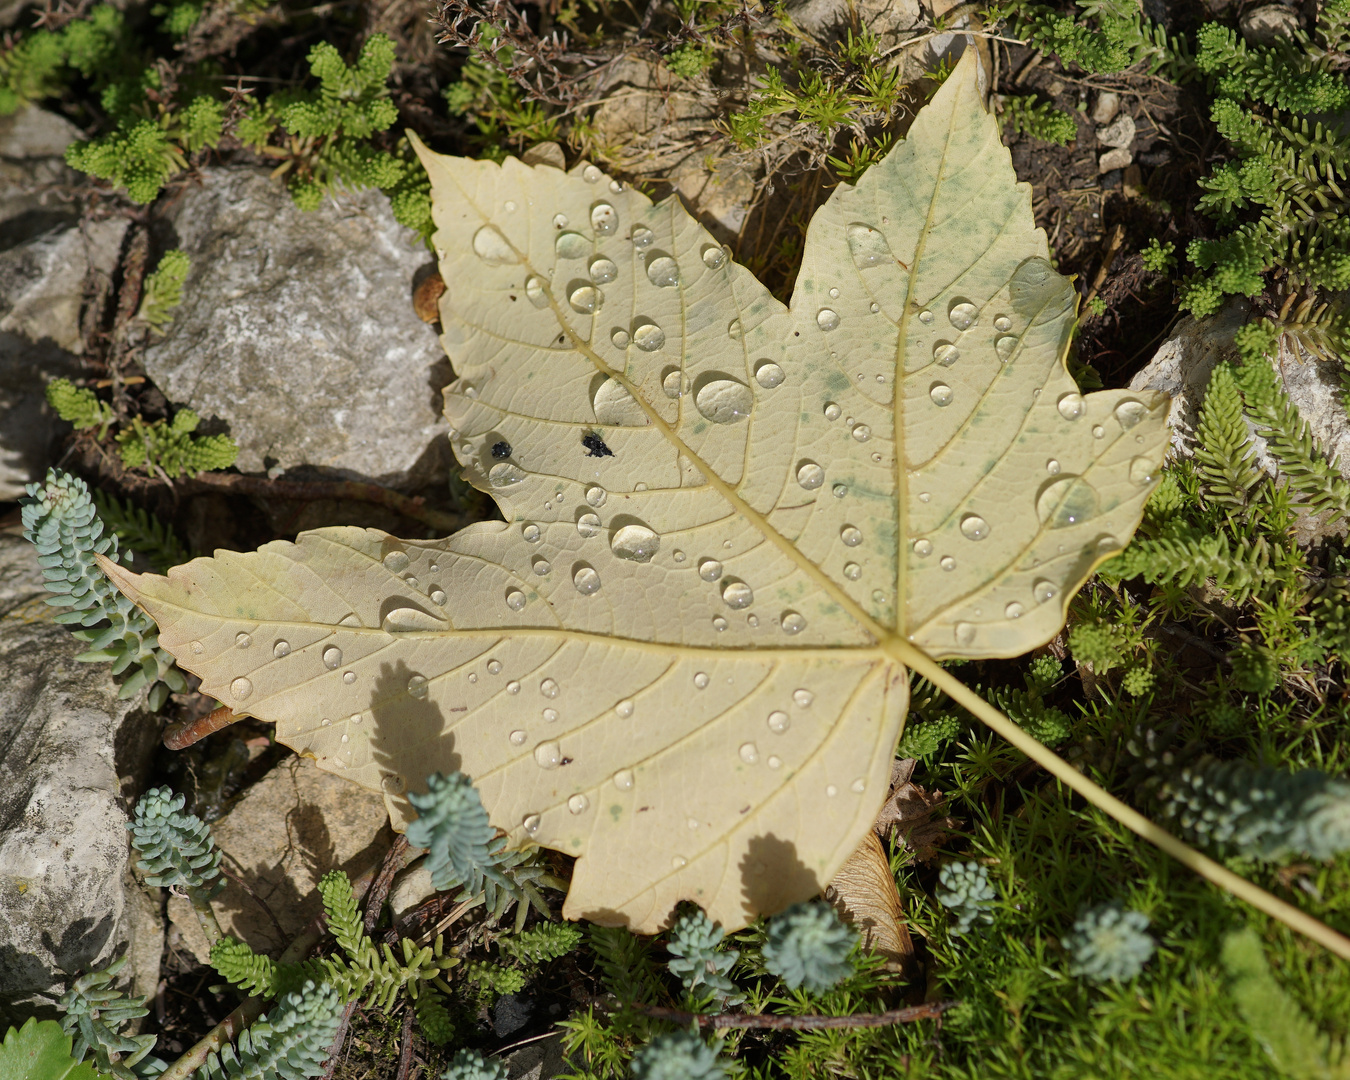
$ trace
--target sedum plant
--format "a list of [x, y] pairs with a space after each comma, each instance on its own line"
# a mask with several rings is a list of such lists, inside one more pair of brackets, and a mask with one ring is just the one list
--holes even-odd
[[215, 943], [221, 936], [219, 924], [209, 903], [223, 886], [223, 879], [219, 880], [222, 853], [216, 846], [208, 825], [194, 814], [184, 811], [185, 795], [173, 793], [168, 787], [151, 788], [137, 802], [132, 819], [127, 826], [132, 835], [132, 846], [140, 857], [139, 867], [148, 885], [167, 888], [189, 898], [209, 943]]
[[957, 920], [950, 932], [956, 935], [968, 933], [977, 922], [991, 923], [996, 895], [986, 867], [973, 860], [945, 864], [939, 874], [939, 888], [935, 896], [942, 905], [952, 910]]
[[70, 1053], [76, 1063], [89, 1058], [100, 1073], [117, 1077], [121, 1080], [140, 1080], [157, 1075], [167, 1067], [164, 1062], [149, 1055], [156, 1043], [156, 1035], [128, 1036], [121, 1031], [125, 1024], [149, 1014], [145, 1004], [149, 997], [133, 998], [114, 988], [114, 979], [126, 964], [125, 955], [102, 968], [76, 978], [56, 1005], [63, 1015], [60, 1022], [63, 1030], [72, 1037]]
[[725, 936], [723, 929], [711, 921], [700, 908], [683, 913], [671, 928], [667, 949], [672, 957], [667, 966], [694, 997], [712, 996], [717, 1008], [724, 1009], [743, 1000], [743, 996], [728, 974], [740, 955], [738, 950], [722, 948]]
[[507, 1080], [508, 1071], [500, 1060], [486, 1058], [478, 1051], [470, 1049], [462, 1049], [457, 1051], [444, 1071], [440, 1074], [440, 1080]]
[[302, 986], [283, 995], [273, 1010], [264, 1014], [240, 1035], [236, 1045], [226, 1044], [222, 1050], [210, 1053], [205, 1063], [194, 1074], [195, 1080], [304, 1080], [321, 1075], [341, 1021], [342, 1003], [333, 986], [306, 981]]
[[835, 908], [828, 904], [813, 901], [796, 904], [770, 920], [762, 952], [766, 969], [783, 980], [790, 989], [803, 988], [815, 992], [827, 990], [852, 973], [850, 955], [857, 942], [857, 932], [844, 924]]
[[124, 699], [146, 689], [150, 710], [157, 711], [172, 693], [186, 690], [186, 681], [170, 655], [159, 647], [156, 624], [110, 582], [95, 559], [102, 556], [106, 565], [116, 565], [119, 558], [117, 538], [105, 533], [84, 480], [50, 469], [45, 484], [30, 484], [21, 510], [25, 538], [35, 546], [50, 596], [47, 604], [71, 609], [55, 616], [57, 622], [79, 626], [71, 632], [89, 648], [76, 658], [83, 662], [111, 662], [114, 675], [129, 673], [118, 694]]
[[1071, 973], [1098, 983], [1128, 981], [1138, 976], [1156, 949], [1155, 941], [1146, 932], [1150, 920], [1141, 912], [1123, 909], [1117, 902], [1107, 902], [1083, 910], [1076, 919], [1071, 934], [1061, 942], [1071, 955]]

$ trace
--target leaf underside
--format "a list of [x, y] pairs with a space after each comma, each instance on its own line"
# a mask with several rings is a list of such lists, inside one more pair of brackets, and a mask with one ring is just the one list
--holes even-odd
[[410, 817], [404, 793], [437, 769], [471, 774], [495, 823], [517, 843], [533, 842], [578, 856], [564, 914], [653, 932], [688, 898], [730, 929], [816, 893], [856, 848], [883, 800], [909, 693], [904, 658], [917, 647], [935, 658], [1017, 656], [1059, 632], [1069, 596], [1132, 535], [1165, 451], [1165, 398], [1111, 390], [1082, 397], [1063, 365], [1076, 311], [1072, 284], [1049, 265], [1047, 243], [981, 97], [971, 49], [902, 142], [854, 186], [842, 185], [813, 218], [790, 310], [777, 301], [672, 198], [656, 205], [587, 165], [561, 170], [439, 156], [415, 143], [432, 180], [445, 346], [459, 377], [444, 393], [454, 449], [470, 481], [496, 498], [506, 522], [481, 522], [439, 542], [402, 541], [376, 530], [330, 527], [244, 555], [223, 551], [157, 577], [107, 569], [159, 621], [161, 643], [232, 709], [276, 722], [278, 738], [350, 780], [385, 792], [395, 823]]

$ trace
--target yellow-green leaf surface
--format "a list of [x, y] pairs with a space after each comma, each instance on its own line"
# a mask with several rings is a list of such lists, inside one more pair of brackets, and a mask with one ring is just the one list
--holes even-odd
[[408, 817], [402, 794], [435, 770], [461, 769], [474, 777], [494, 823], [510, 835], [579, 856], [565, 913], [654, 931], [686, 897], [730, 928], [817, 892], [851, 854], [883, 799], [907, 700], [906, 657], [1011, 657], [1049, 640], [1062, 626], [1066, 601], [1096, 564], [1129, 538], [1165, 451], [1164, 399], [1115, 391], [1080, 396], [1063, 364], [1076, 311], [1072, 285], [1049, 265], [1047, 245], [981, 96], [971, 49], [900, 145], [854, 187], [842, 185], [812, 220], [791, 309], [783, 307], [672, 199], [656, 205], [587, 164], [570, 171], [420, 154], [432, 181], [445, 345], [459, 377], [445, 393], [453, 447], [471, 482], [495, 496], [506, 522], [479, 523], [442, 542], [404, 542], [372, 529], [324, 529], [247, 554], [221, 552], [154, 578], [107, 569], [159, 621], [162, 643], [230, 707], [278, 723], [278, 737], [343, 776], [386, 792], [396, 822]]

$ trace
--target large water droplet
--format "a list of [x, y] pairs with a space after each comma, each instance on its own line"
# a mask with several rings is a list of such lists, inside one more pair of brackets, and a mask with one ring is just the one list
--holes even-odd
[[953, 392], [950, 386], [943, 383], [935, 383], [930, 388], [929, 395], [934, 404], [943, 407], [949, 405], [953, 397]]
[[284, 640], [278, 640], [274, 646], [273, 652], [274, 658], [279, 659], [289, 655], [291, 648], [288, 642]]
[[505, 461], [494, 464], [489, 470], [488, 477], [490, 486], [496, 489], [505, 489], [520, 483], [526, 479], [527, 474], [515, 464]]
[[588, 164], [584, 169], [582, 175], [586, 183], [596, 183], [601, 179], [603, 174], [599, 168], [592, 164]]
[[724, 632], [728, 626], [727, 620], [721, 615], [713, 616], [712, 624], [715, 631], [719, 633]]
[[826, 420], [832, 422], [839, 419], [842, 414], [842, 409], [837, 403], [829, 402], [824, 406], [823, 413]]
[[954, 328], [961, 331], [965, 330], [975, 323], [979, 311], [970, 301], [958, 299], [952, 303], [949, 309], [949, 321]]
[[555, 240], [555, 251], [560, 259], [578, 259], [584, 257], [592, 251], [591, 242], [577, 232], [569, 231], [558, 234]]
[[410, 564], [410, 559], [406, 552], [398, 549], [393, 549], [386, 553], [381, 561], [384, 567], [392, 573], [400, 574], [407, 569]]
[[546, 740], [535, 747], [533, 754], [536, 764], [541, 768], [551, 770], [559, 765], [562, 757], [560, 745], [556, 740]]
[[949, 367], [956, 363], [960, 356], [960, 352], [956, 346], [948, 342], [938, 342], [933, 349], [933, 359], [940, 366]]
[[1018, 338], [1008, 335], [1004, 335], [996, 339], [995, 344], [996, 353], [1001, 361], [1006, 363], [1010, 361], [1015, 351], [1018, 344]]
[[446, 622], [418, 608], [410, 607], [396, 607], [387, 612], [382, 621], [381, 627], [385, 632], [392, 633], [411, 632], [446, 629]]
[[527, 523], [522, 526], [522, 535], [525, 540], [530, 543], [537, 543], [541, 538], [542, 533], [538, 525], [533, 523]]
[[978, 541], [983, 539], [989, 535], [990, 527], [988, 523], [982, 516], [975, 514], [967, 514], [962, 519], [959, 527], [963, 535], [969, 539]]
[[511, 589], [506, 594], [505, 601], [509, 609], [513, 611], [521, 611], [526, 605], [527, 599], [524, 593], [517, 589]]
[[802, 631], [806, 625], [806, 620], [802, 615], [794, 611], [783, 612], [780, 622], [780, 625], [783, 631], [790, 635], [794, 635]]
[[856, 526], [850, 525], [846, 525], [841, 528], [840, 535], [842, 542], [849, 547], [855, 547], [861, 544], [863, 540], [863, 534]]
[[749, 585], [741, 581], [729, 581], [724, 586], [722, 592], [723, 601], [732, 609], [742, 609], [752, 605], [754, 597], [753, 592]]
[[435, 604], [439, 606], [444, 606], [447, 602], [447, 596], [445, 592], [438, 588], [432, 588], [427, 597]]
[[631, 240], [634, 245], [640, 248], [645, 248], [649, 246], [653, 243], [655, 238], [652, 230], [644, 225], [639, 224], [634, 227], [631, 232]]
[[931, 325], [934, 319], [933, 313], [930, 310], [924, 309], [919, 312], [917, 317], [920, 322], [925, 325]]
[[797, 481], [802, 488], [812, 490], [822, 487], [825, 477], [824, 469], [817, 463], [808, 461], [800, 464], [796, 474]]
[[977, 635], [977, 630], [975, 626], [967, 621], [957, 622], [954, 628], [954, 634], [956, 642], [960, 645], [967, 647], [973, 644]]
[[1142, 486], [1151, 483], [1154, 479], [1154, 464], [1148, 459], [1140, 455], [1131, 460], [1128, 474], [1131, 481], [1136, 484]]
[[770, 712], [767, 718], [767, 724], [770, 730], [776, 734], [783, 734], [790, 728], [790, 718], [786, 712], [779, 710]]
[[619, 215], [613, 206], [605, 202], [600, 202], [595, 204], [591, 211], [590, 218], [593, 230], [599, 235], [611, 235], [617, 231], [619, 223]]
[[738, 752], [740, 758], [745, 764], [754, 765], [759, 761], [759, 753], [756, 744], [752, 742], [745, 742], [740, 745]]
[[580, 314], [593, 314], [602, 308], [604, 298], [602, 290], [590, 285], [583, 285], [573, 290], [569, 295], [569, 304], [573, 310]]
[[617, 529], [611, 537], [611, 549], [616, 556], [623, 559], [643, 563], [650, 561], [660, 547], [660, 538], [657, 533], [643, 525], [631, 524]]
[[616, 788], [622, 791], [626, 791], [631, 790], [634, 786], [634, 775], [632, 771], [627, 769], [622, 769], [617, 771], [613, 775], [612, 780]]
[[845, 230], [849, 250], [855, 265], [860, 269], [866, 269], [887, 263], [894, 265], [896, 261], [884, 235], [878, 230], [869, 225], [854, 222], [848, 225]]
[[494, 659], [488, 662], [487, 667], [488, 674], [495, 675], [500, 673], [502, 669], [501, 662]]
[[1057, 409], [1063, 418], [1071, 421], [1080, 418], [1086, 410], [1086, 405], [1083, 396], [1076, 392], [1070, 392], [1061, 396], [1057, 402]]
[[714, 245], [708, 245], [703, 248], [701, 255], [702, 260], [707, 267], [714, 270], [720, 268], [726, 261], [726, 253], [722, 247]]
[[601, 528], [601, 521], [597, 514], [590, 513], [583, 513], [577, 520], [577, 533], [584, 538], [591, 538], [598, 534]]
[[323, 650], [322, 658], [324, 665], [329, 669], [335, 669], [341, 665], [342, 661], [342, 650], [336, 646], [329, 646]]
[[633, 337], [634, 344], [644, 352], [653, 352], [663, 348], [667, 337], [664, 332], [658, 325], [648, 322], [640, 325], [634, 330]]
[[662, 385], [666, 396], [671, 399], [679, 399], [682, 395], [682, 387], [683, 377], [681, 372], [677, 369], [672, 369], [663, 376]]
[[515, 729], [509, 733], [509, 740], [512, 745], [520, 746], [526, 742], [528, 737], [527, 732], [522, 729]]
[[840, 323], [840, 318], [837, 312], [830, 308], [826, 307], [819, 310], [816, 317], [817, 324], [822, 331], [831, 331], [837, 328]]
[[518, 262], [518, 258], [507, 239], [494, 225], [489, 224], [481, 227], [475, 232], [472, 241], [473, 250], [482, 260], [491, 265], [504, 265]]
[[723, 570], [723, 565], [719, 560], [713, 559], [704, 559], [700, 561], [698, 570], [700, 578], [705, 581], [712, 582], [718, 580], [722, 576]]
[[241, 632], [236, 635], [235, 644], [237, 648], [246, 649], [250, 647], [252, 643], [252, 637], [247, 633]]
[[732, 424], [746, 419], [750, 414], [753, 404], [753, 395], [749, 387], [742, 383], [728, 378], [711, 379], [696, 390], [695, 404], [699, 412], [710, 421], [719, 424]]
[[606, 490], [598, 485], [592, 485], [585, 491], [585, 499], [588, 505], [597, 508], [604, 506], [607, 500], [607, 494]]
[[701, 689], [705, 689], [709, 685], [710, 679], [708, 675], [704, 672], [697, 672], [693, 678], [693, 682], [696, 688]]
[[545, 281], [537, 275], [531, 275], [526, 282], [526, 295], [534, 306], [541, 309], [548, 306], [549, 299], [547, 294]]
[[617, 265], [611, 260], [602, 256], [592, 260], [589, 265], [589, 272], [591, 280], [597, 284], [604, 284], [614, 281], [617, 276], [618, 270]]
[[1125, 399], [1118, 403], [1114, 410], [1114, 415], [1122, 428], [1127, 430], [1132, 428], [1149, 416], [1149, 409], [1142, 402], [1132, 399]]
[[921, 538], [914, 541], [913, 546], [913, 550], [916, 555], [921, 558], [925, 558], [931, 555], [933, 550], [933, 546], [930, 540], [926, 538]]
[[406, 688], [409, 695], [415, 698], [423, 699], [428, 696], [428, 679], [424, 676], [420, 674], [413, 674], [407, 681]]
[[570, 796], [567, 804], [569, 812], [574, 815], [578, 815], [584, 812], [588, 808], [589, 804], [587, 797], [583, 794], [577, 793]]
[[861, 443], [869, 440], [871, 436], [871, 429], [867, 424], [859, 423], [853, 427], [851, 433], [854, 440]]
[[1036, 507], [1040, 521], [1050, 528], [1062, 528], [1088, 520], [1098, 513], [1100, 503], [1097, 491], [1085, 480], [1077, 476], [1066, 476], [1049, 484], [1038, 497]]
[[541, 823], [541, 818], [539, 814], [530, 813], [526, 815], [522, 821], [522, 825], [524, 829], [528, 834], [532, 835], [536, 833], [540, 827]]
[[657, 287], [673, 287], [680, 282], [678, 265], [674, 259], [668, 256], [659, 256], [648, 261], [646, 271], [649, 281]]
[[762, 388], [771, 389], [780, 385], [785, 380], [785, 373], [779, 364], [769, 361], [762, 361], [755, 370], [755, 379]]
[[647, 419], [640, 406], [625, 387], [615, 378], [606, 378], [596, 388], [592, 397], [592, 406], [597, 422], [604, 425], [638, 427], [645, 426]]
[[1000, 332], [1006, 332], [1012, 328], [1012, 321], [1005, 315], [1001, 314], [995, 317], [993, 324], [995, 329]]
[[582, 565], [575, 570], [573, 576], [573, 583], [577, 591], [583, 595], [591, 595], [599, 591], [601, 584], [600, 576], [593, 567]]
[[1054, 598], [1057, 593], [1057, 588], [1053, 583], [1045, 579], [1038, 579], [1033, 586], [1033, 598], [1038, 604], [1042, 604]]
[[252, 693], [253, 685], [248, 678], [241, 676], [234, 679], [230, 685], [230, 690], [233, 697], [238, 700], [246, 699]]
[[630, 340], [630, 336], [627, 331], [621, 328], [615, 328], [611, 334], [611, 342], [616, 348], [625, 349], [629, 344]]

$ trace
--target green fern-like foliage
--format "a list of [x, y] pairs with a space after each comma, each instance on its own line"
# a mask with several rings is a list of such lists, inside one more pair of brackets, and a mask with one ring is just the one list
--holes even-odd
[[132, 843], [140, 857], [139, 867], [149, 885], [178, 889], [208, 897], [219, 890], [224, 882], [217, 881], [222, 853], [216, 846], [208, 825], [195, 815], [184, 811], [185, 795], [173, 793], [167, 786], [148, 790], [136, 804], [132, 820], [126, 827], [132, 832]]
[[953, 912], [957, 920], [950, 932], [955, 935], [967, 934], [976, 922], [993, 922], [992, 909], [997, 898], [986, 868], [975, 860], [947, 863], [939, 872], [939, 888], [936, 894], [938, 901]]
[[90, 77], [114, 64], [125, 46], [125, 19], [112, 4], [101, 4], [90, 9], [85, 17], [75, 19], [59, 30], [37, 29], [0, 44], [0, 116], [11, 114], [23, 106], [60, 93], [72, 77]]
[[139, 417], [133, 417], [130, 425], [118, 433], [116, 437], [123, 463], [128, 469], [139, 469], [151, 475], [162, 472], [173, 480], [185, 474], [192, 476], [200, 472], [224, 469], [233, 465], [239, 453], [238, 445], [228, 435], [196, 436], [192, 434], [201, 422], [196, 413], [189, 409], [182, 409], [175, 414], [171, 422], [160, 420], [148, 424]]
[[587, 942], [598, 961], [605, 989], [621, 1002], [641, 1005], [654, 1004], [662, 994], [655, 965], [644, 941], [622, 927], [603, 927], [590, 925], [587, 934]]
[[552, 961], [570, 953], [581, 943], [584, 935], [578, 926], [565, 923], [542, 922], [529, 929], [497, 940], [497, 946], [502, 954], [518, 962], [537, 964]]
[[945, 745], [958, 737], [962, 729], [961, 720], [953, 714], [943, 714], [934, 718], [907, 725], [896, 751], [898, 758], [926, 758], [940, 751]]
[[728, 975], [739, 957], [739, 950], [722, 948], [725, 932], [720, 925], [711, 921], [700, 908], [681, 914], [671, 929], [667, 949], [672, 958], [668, 963], [668, 968], [696, 998], [712, 995], [720, 1010], [743, 1000], [743, 996]]
[[1163, 73], [1175, 81], [1185, 81], [1193, 76], [1194, 66], [1186, 39], [1168, 35], [1163, 28], [1144, 18], [1136, 6], [1123, 0], [1076, 0], [1082, 15], [1077, 19], [1040, 4], [1020, 0], [1002, 7], [1014, 17], [1014, 30], [1042, 50], [1055, 55], [1066, 65], [1075, 65], [1090, 73], [1112, 73], [1146, 60], [1151, 73]]
[[320, 1075], [341, 1020], [342, 1004], [334, 987], [306, 981], [299, 989], [285, 994], [272, 1011], [264, 1015], [240, 1035], [237, 1046], [226, 1045], [219, 1053], [210, 1053], [206, 1062], [195, 1074], [196, 1080], [303, 1080]]
[[115, 978], [125, 965], [127, 957], [122, 956], [101, 970], [90, 972], [74, 980], [56, 1005], [62, 1014], [61, 1026], [72, 1038], [71, 1056], [78, 1062], [90, 1058], [101, 1073], [110, 1074], [124, 1080], [136, 1080], [162, 1072], [165, 1066], [159, 1059], [147, 1057], [157, 1041], [154, 1035], [129, 1036], [122, 1033], [122, 1028], [131, 1021], [147, 1015], [146, 998], [129, 997], [114, 987]]
[[1151, 957], [1156, 947], [1154, 940], [1146, 931], [1150, 920], [1141, 912], [1124, 909], [1116, 902], [1108, 902], [1085, 909], [1078, 915], [1071, 933], [1061, 942], [1071, 957], [1071, 973], [1097, 983], [1129, 981], [1137, 976]]
[[1213, 371], [1208, 383], [1196, 431], [1196, 458], [1207, 495], [1222, 504], [1238, 508], [1247, 505], [1251, 491], [1263, 478], [1262, 472], [1254, 463], [1254, 452], [1243, 412], [1243, 400], [1233, 368], [1228, 364], [1219, 364]]
[[1002, 99], [1002, 121], [1015, 133], [1063, 146], [1074, 140], [1077, 134], [1077, 124], [1070, 114], [1056, 108], [1048, 102], [1042, 102], [1030, 95], [1010, 95]]
[[446, 1069], [442, 1072], [440, 1080], [507, 1080], [507, 1069], [501, 1061], [495, 1058], [485, 1058], [480, 1052], [470, 1049], [461, 1049], [455, 1053]]
[[679, 1032], [658, 1036], [634, 1054], [632, 1062], [632, 1080], [724, 1080], [728, 1075], [727, 1065], [714, 1048], [708, 1046], [699, 1036], [689, 1032]]
[[183, 286], [190, 268], [189, 256], [181, 249], [172, 249], [164, 253], [155, 269], [145, 280], [138, 317], [156, 331], [162, 333], [172, 321], [174, 310], [181, 304]]
[[1324, 112], [1336, 109], [1350, 101], [1350, 87], [1330, 70], [1332, 56], [1325, 54], [1318, 56], [1306, 51], [1306, 39], [1299, 41], [1278, 40], [1269, 47], [1250, 47], [1233, 29], [1216, 22], [1207, 22], [1197, 32], [1196, 68], [1203, 75], [1215, 77], [1219, 96], [1237, 100], [1250, 99], [1280, 110], [1301, 113]]
[[771, 919], [762, 953], [767, 971], [781, 978], [790, 989], [804, 988], [815, 993], [828, 990], [853, 972], [849, 957], [857, 941], [857, 933], [845, 925], [832, 905], [814, 901], [797, 903]]
[[21, 513], [25, 538], [35, 545], [49, 593], [48, 604], [72, 609], [55, 616], [57, 622], [80, 626], [72, 634], [89, 647], [76, 658], [84, 662], [111, 661], [113, 674], [130, 673], [121, 686], [120, 697], [127, 698], [146, 688], [151, 710], [158, 710], [172, 693], [186, 690], [186, 681], [168, 653], [158, 647], [155, 623], [112, 585], [94, 560], [96, 553], [119, 562], [116, 536], [104, 535], [104, 524], [98, 517], [86, 484], [78, 478], [50, 469], [45, 484], [29, 484]]
[[106, 528], [116, 534], [121, 544], [135, 553], [138, 566], [143, 558], [155, 572], [163, 573], [170, 567], [188, 562], [190, 556], [177, 537], [167, 525], [144, 509], [102, 491], [94, 491], [93, 496], [95, 507]]
[[57, 378], [48, 383], [45, 392], [46, 399], [61, 419], [71, 423], [78, 430], [98, 429], [97, 439], [105, 438], [109, 427], [116, 422], [116, 415], [109, 404], [98, 399], [92, 390], [85, 388], [77, 388], [69, 379]]

